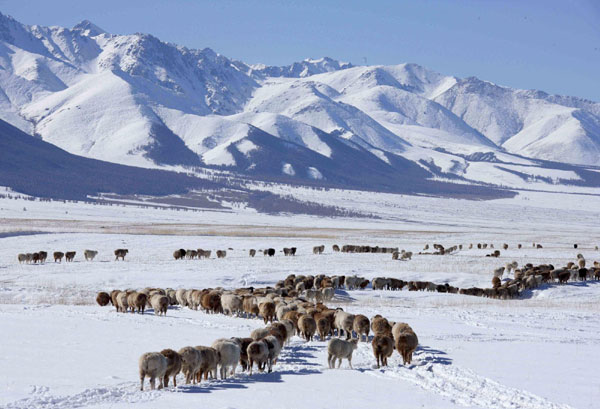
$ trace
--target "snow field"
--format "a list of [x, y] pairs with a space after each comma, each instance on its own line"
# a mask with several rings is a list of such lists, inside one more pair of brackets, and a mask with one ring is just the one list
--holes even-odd
[[[273, 374], [237, 375], [233, 379], [204, 382], [199, 386], [182, 386], [164, 391], [138, 392], [137, 359], [143, 352], [193, 345], [210, 345], [216, 338], [248, 335], [255, 328], [263, 327], [262, 321], [208, 314], [179, 307], [170, 308], [165, 318], [147, 314], [117, 314], [113, 308], [94, 305], [95, 293], [100, 290], [151, 287], [187, 288], [261, 286], [270, 285], [290, 274], [357, 274], [370, 279], [379, 276], [446, 282], [458, 286], [489, 285], [492, 269], [509, 261], [564, 264], [581, 251], [591, 262], [596, 254], [586, 242], [579, 250], [571, 249], [574, 237], [567, 235], [544, 242], [544, 250], [510, 248], [500, 259], [484, 258], [485, 250], [471, 250], [448, 256], [417, 255], [409, 262], [392, 261], [389, 254], [332, 254], [331, 244], [395, 245], [417, 253], [427, 241], [446, 245], [482, 241], [485, 232], [460, 234], [426, 232], [387, 237], [311, 238], [138, 235], [78, 233], [28, 235], [0, 238], [0, 323], [11, 336], [2, 338], [2, 365], [11, 374], [1, 380], [0, 405], [9, 408], [123, 407], [128, 406], [160, 407], [187, 406], [199, 403], [221, 407], [263, 407], [264, 400], [286, 402], [286, 407], [363, 407], [367, 405], [396, 408], [400, 400], [407, 407], [551, 408], [574, 407], [592, 408], [599, 394], [593, 371], [600, 362], [594, 352], [600, 342], [598, 308], [600, 284], [593, 282], [544, 287], [526, 295], [526, 299], [503, 301], [451, 294], [339, 290], [330, 306], [369, 316], [379, 313], [391, 320], [409, 322], [419, 337], [420, 344], [410, 368], [402, 367], [400, 357], [395, 351], [388, 368], [376, 369], [370, 344], [362, 342], [353, 357], [354, 372], [343, 362], [341, 370], [327, 370], [326, 343], [317, 339], [307, 344], [296, 338], [284, 349]], [[77, 250], [76, 262], [18, 265], [17, 252], [42, 250]], [[179, 247], [217, 250], [232, 248], [225, 259], [174, 261], [171, 252]], [[248, 248], [298, 246], [298, 256], [248, 257]], [[114, 262], [113, 248], [130, 248], [125, 262]], [[85, 247], [100, 250], [95, 262], [82, 261]], [[326, 255], [312, 255], [312, 245], [326, 245]], [[512, 237], [531, 247], [529, 232]], [[559, 382], [561, 388], [549, 387]]]

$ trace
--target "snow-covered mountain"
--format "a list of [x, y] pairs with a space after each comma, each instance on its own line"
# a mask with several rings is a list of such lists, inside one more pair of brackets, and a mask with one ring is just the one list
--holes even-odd
[[[284, 67], [250, 65], [221, 56], [210, 49], [195, 50], [164, 42], [148, 34], [112, 35], [86, 19], [72, 28], [28, 26], [0, 13], [0, 119], [74, 154], [127, 165], [165, 168], [215, 166], [241, 172], [319, 181], [336, 178], [353, 169], [365, 175], [410, 171], [405, 174], [429, 177], [502, 184], [510, 177], [548, 174], [538, 169], [553, 166], [540, 160], [600, 167], [600, 104], [582, 99], [507, 88], [473, 78], [462, 79], [440, 74], [415, 64], [388, 66], [354, 66], [328, 58], [310, 59]], [[580, 180], [575, 173], [554, 178]], [[510, 165], [520, 166], [519, 171], [507, 170]]]

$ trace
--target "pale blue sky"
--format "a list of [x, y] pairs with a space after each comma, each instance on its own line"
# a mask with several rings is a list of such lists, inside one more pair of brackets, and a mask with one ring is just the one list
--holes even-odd
[[123, 34], [138, 32], [150, 33], [163, 40], [194, 48], [209, 47], [226, 56], [250, 63], [260, 62], [272, 65], [283, 65], [309, 57], [326, 56], [358, 64], [391, 64], [414, 62], [443, 73], [461, 77], [474, 76], [500, 84], [520, 88], [533, 88], [555, 93], [579, 96], [600, 102], [600, 0], [556, 0], [364, 1], [345, 0], [341, 1], [282, 1], [262, 0], [258, 1], [128, 0], [75, 1], [69, 0], [0, 0], [0, 11], [28, 24], [71, 26], [84, 19], [88, 19], [109, 32]]

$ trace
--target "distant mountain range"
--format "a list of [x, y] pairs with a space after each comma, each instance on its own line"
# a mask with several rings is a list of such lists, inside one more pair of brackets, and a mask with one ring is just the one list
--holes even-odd
[[0, 119], [28, 133], [75, 155], [131, 166], [177, 170], [213, 168], [266, 179], [341, 184], [347, 187], [418, 191], [418, 185], [429, 194], [442, 185], [425, 182], [439, 180], [456, 183], [511, 186], [511, 178], [527, 181], [533, 178], [544, 183], [570, 183], [595, 186], [595, 176], [585, 168], [600, 166], [600, 104], [583, 99], [508, 88], [474, 78], [463, 79], [442, 75], [415, 64], [388, 66], [355, 66], [328, 58], [309, 59], [282, 67], [250, 65], [224, 57], [209, 49], [195, 50], [164, 42], [148, 34], [112, 35], [87, 20], [71, 28], [28, 26], [0, 13]]

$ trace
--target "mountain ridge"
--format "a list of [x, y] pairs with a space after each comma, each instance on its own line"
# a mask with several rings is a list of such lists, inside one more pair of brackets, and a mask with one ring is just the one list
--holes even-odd
[[[86, 19], [72, 28], [28, 26], [0, 13], [0, 119], [74, 154], [122, 164], [153, 168], [219, 167], [250, 174], [260, 169], [290, 176], [290, 167], [271, 167], [261, 150], [283, 154], [279, 142], [274, 150], [273, 138], [291, 142], [326, 158], [334, 158], [338, 164], [327, 163], [328, 169], [319, 169], [317, 156], [308, 155], [315, 163], [306, 162], [292, 174], [299, 179], [316, 180], [342, 165], [344, 160], [358, 160], [353, 153], [360, 152], [366, 171], [380, 168], [374, 160], [390, 166], [396, 156], [413, 162], [434, 177], [460, 178], [475, 183], [495, 183], [469, 171], [470, 158], [500, 156], [511, 163], [550, 161], [600, 167], [600, 104], [581, 98], [548, 94], [538, 90], [517, 90], [473, 77], [461, 78], [444, 75], [410, 62], [391, 66], [356, 66], [326, 57], [305, 60], [285, 66], [250, 65], [222, 56], [209, 48], [193, 49], [165, 42], [149, 34], [112, 35]], [[254, 138], [256, 128], [270, 137]]]

